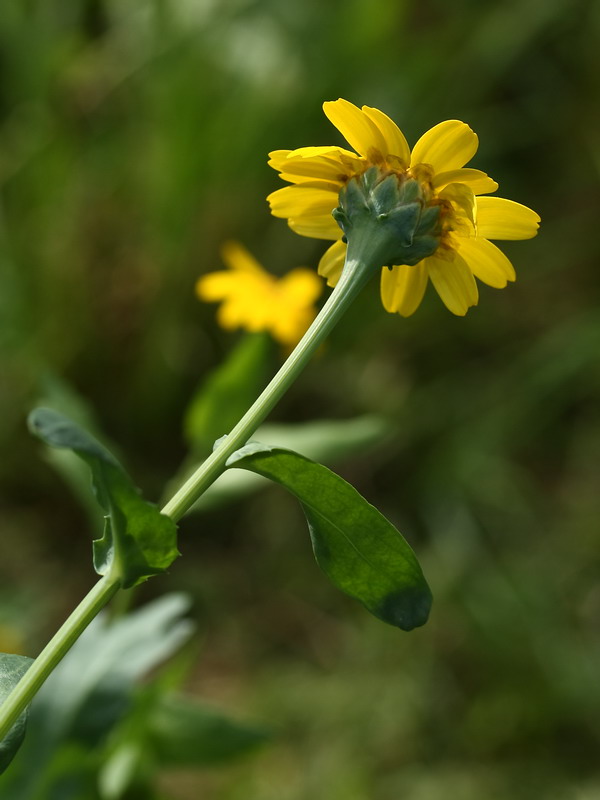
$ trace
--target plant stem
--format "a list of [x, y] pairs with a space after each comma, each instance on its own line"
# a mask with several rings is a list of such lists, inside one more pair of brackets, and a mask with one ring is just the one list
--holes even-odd
[[[355, 234], [353, 245], [349, 245], [345, 264], [340, 279], [318, 315], [294, 350], [269, 384], [231, 432], [223, 439], [214, 451], [161, 510], [177, 522], [224, 470], [228, 457], [244, 445], [308, 363], [313, 354], [336, 324], [376, 269], [385, 261], [378, 243], [368, 234]], [[109, 573], [94, 586], [43, 650], [0, 707], [0, 741], [4, 738], [50, 674], [90, 623], [120, 588], [120, 578]]]
[[213, 452], [165, 505], [161, 512], [178, 521], [193, 504], [219, 476], [225, 470], [227, 459], [248, 441], [251, 436], [302, 371], [316, 350], [332, 329], [373, 273], [373, 243], [366, 238], [356, 242], [354, 248], [349, 253], [340, 279], [318, 315], [281, 368], [255, 402], [229, 434], [224, 437]]
[[0, 741], [5, 737], [20, 715], [27, 707], [46, 679], [90, 623], [120, 588], [120, 579], [112, 577], [109, 573], [100, 579], [72, 613], [35, 660], [21, 679], [0, 707]]

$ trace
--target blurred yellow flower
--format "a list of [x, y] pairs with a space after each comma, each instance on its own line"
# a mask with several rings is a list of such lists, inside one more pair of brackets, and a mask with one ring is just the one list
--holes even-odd
[[202, 301], [221, 302], [217, 316], [219, 324], [226, 329], [243, 328], [250, 332], [268, 331], [275, 339], [285, 345], [296, 345], [316, 315], [315, 303], [322, 291], [322, 283], [311, 269], [300, 268], [294, 269], [280, 279], [269, 274], [240, 243], [229, 241], [222, 247], [221, 256], [229, 270], [210, 273], [199, 278], [196, 284], [196, 294]]
[[318, 271], [334, 287], [341, 274], [347, 249], [342, 232], [331, 212], [338, 206], [340, 193], [351, 181], [375, 166], [381, 177], [395, 175], [401, 187], [411, 180], [417, 180], [424, 208], [438, 207], [439, 230], [435, 252], [412, 266], [403, 265], [384, 267], [381, 276], [381, 296], [385, 310], [409, 316], [418, 308], [430, 279], [448, 309], [460, 316], [479, 301], [475, 277], [493, 287], [502, 288], [515, 279], [514, 268], [508, 259], [490, 240], [528, 239], [536, 235], [540, 217], [526, 206], [501, 198], [481, 196], [495, 191], [499, 185], [482, 171], [463, 167], [477, 152], [478, 138], [468, 125], [457, 120], [442, 121], [422, 136], [411, 151], [403, 134], [394, 122], [381, 111], [364, 105], [362, 109], [343, 99], [323, 104], [325, 114], [357, 152], [333, 146], [311, 147], [271, 152], [269, 163], [290, 186], [275, 191], [268, 197], [273, 215], [288, 219], [289, 226], [301, 235], [334, 241], [321, 259]]

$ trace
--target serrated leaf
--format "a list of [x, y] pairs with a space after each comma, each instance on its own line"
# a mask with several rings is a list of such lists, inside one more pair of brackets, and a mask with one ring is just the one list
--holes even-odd
[[[33, 659], [24, 656], [0, 653], [0, 706], [33, 663]], [[0, 774], [4, 772], [11, 762], [23, 742], [27, 722], [28, 708], [20, 716], [5, 737], [0, 742]]]
[[110, 452], [93, 437], [66, 417], [51, 409], [38, 408], [29, 415], [29, 429], [47, 444], [54, 447], [72, 450], [87, 463], [91, 470], [94, 490], [98, 501], [106, 515], [103, 537], [94, 541], [93, 545], [95, 570], [102, 576], [114, 567], [120, 576], [123, 589], [133, 586], [152, 576], [164, 572], [179, 554], [176, 547], [177, 531], [175, 523], [152, 504], [144, 500], [119, 463]]
[[386, 622], [408, 631], [427, 622], [431, 604], [431, 593], [414, 552], [395, 527], [348, 483], [330, 470], [296, 453], [255, 443], [251, 443], [231, 456], [226, 466], [250, 470], [282, 485], [298, 498], [306, 516], [317, 562], [333, 583], [344, 592], [361, 601], [372, 614]]
[[241, 756], [267, 741], [269, 736], [266, 730], [242, 724], [229, 718], [220, 712], [208, 708], [194, 699], [180, 695], [168, 695], [160, 698], [148, 721], [148, 736], [156, 758], [164, 766], [191, 767], [218, 764]]

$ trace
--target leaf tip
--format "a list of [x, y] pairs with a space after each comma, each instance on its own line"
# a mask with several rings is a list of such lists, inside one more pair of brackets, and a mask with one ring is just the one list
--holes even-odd
[[421, 586], [408, 586], [387, 595], [375, 612], [380, 619], [405, 631], [410, 631], [425, 624], [428, 620], [432, 604], [432, 594], [427, 584], [423, 582]]

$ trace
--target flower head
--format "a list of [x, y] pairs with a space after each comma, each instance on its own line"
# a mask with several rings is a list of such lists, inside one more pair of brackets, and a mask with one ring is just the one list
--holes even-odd
[[196, 284], [196, 293], [201, 300], [222, 302], [218, 312], [218, 322], [225, 329], [244, 328], [251, 332], [267, 331], [284, 345], [295, 345], [309, 326], [316, 314], [314, 305], [322, 290], [322, 284], [312, 270], [301, 268], [295, 269], [280, 279], [267, 273], [246, 249], [241, 244], [231, 241], [224, 245], [221, 252], [222, 258], [229, 270], [210, 273], [199, 278]]
[[271, 152], [269, 164], [291, 185], [275, 191], [268, 197], [273, 215], [287, 219], [290, 227], [301, 235], [334, 241], [321, 259], [318, 270], [331, 286], [336, 286], [344, 266], [348, 242], [358, 225], [384, 225], [389, 242], [381, 275], [381, 296], [385, 309], [409, 317], [421, 303], [429, 279], [449, 310], [460, 316], [479, 301], [475, 278], [498, 289], [515, 279], [514, 268], [506, 256], [489, 240], [527, 239], [536, 235], [540, 217], [532, 210], [508, 199], [484, 196], [498, 189], [498, 184], [482, 171], [464, 167], [477, 151], [478, 138], [468, 125], [455, 119], [441, 122], [422, 136], [411, 151], [404, 136], [395, 123], [380, 110], [364, 106], [360, 109], [344, 99], [323, 103], [324, 112], [356, 152], [334, 146], [300, 148]]

